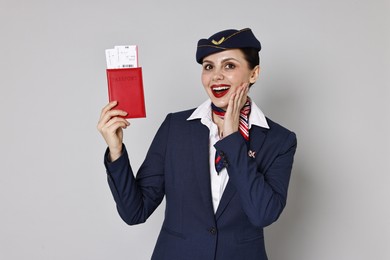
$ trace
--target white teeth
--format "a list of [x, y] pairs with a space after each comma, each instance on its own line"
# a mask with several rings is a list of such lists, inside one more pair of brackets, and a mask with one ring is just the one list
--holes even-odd
[[230, 89], [228, 88], [230, 87], [222, 86], [220, 87], [216, 87], [212, 89], [215, 91], [222, 91]]

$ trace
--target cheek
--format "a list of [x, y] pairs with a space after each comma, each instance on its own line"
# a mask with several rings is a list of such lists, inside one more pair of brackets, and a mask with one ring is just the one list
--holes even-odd
[[225, 77], [227, 82], [232, 85], [231, 86], [231, 87], [235, 87], [239, 85], [243, 82], [243, 79], [241, 75], [237, 73], [228, 75]]
[[229, 81], [233, 83], [234, 86], [237, 86], [243, 84], [241, 83], [249, 82], [250, 78], [250, 75], [248, 73], [240, 72], [242, 71], [237, 71], [237, 72], [228, 76]]
[[209, 78], [207, 74], [203, 73], [202, 72], [201, 79], [202, 83], [205, 88], [207, 88], [209, 84]]

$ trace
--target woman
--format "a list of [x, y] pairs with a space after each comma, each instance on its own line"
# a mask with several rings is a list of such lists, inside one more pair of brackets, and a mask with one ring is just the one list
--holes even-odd
[[165, 218], [151, 259], [203, 259], [238, 259], [267, 259], [264, 245], [263, 228], [277, 220], [286, 204], [287, 191], [296, 147], [296, 138], [294, 133], [268, 119], [248, 96], [249, 87], [256, 82], [260, 71], [258, 53], [262, 47], [249, 28], [241, 30], [224, 30], [198, 42], [196, 57], [197, 62], [202, 64], [202, 82], [209, 99], [197, 108], [168, 115], [157, 132], [145, 159], [135, 178], [128, 157], [125, 145], [122, 143], [123, 131], [129, 125], [128, 121], [122, 118], [126, 112], [115, 109], [116, 102], [111, 102], [102, 110], [98, 127], [108, 146], [105, 156], [105, 164], [108, 176], [108, 181], [120, 215], [125, 222], [131, 225], [145, 222], [166, 196]]

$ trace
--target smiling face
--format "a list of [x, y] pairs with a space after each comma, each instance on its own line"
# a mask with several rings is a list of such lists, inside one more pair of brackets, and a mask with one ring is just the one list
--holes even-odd
[[213, 104], [221, 108], [226, 110], [230, 97], [238, 88], [240, 86], [245, 83], [253, 83], [257, 80], [260, 70], [258, 65], [254, 69], [250, 69], [249, 65], [243, 53], [240, 49], [230, 49], [224, 51], [215, 53], [205, 57], [202, 64], [202, 83]]

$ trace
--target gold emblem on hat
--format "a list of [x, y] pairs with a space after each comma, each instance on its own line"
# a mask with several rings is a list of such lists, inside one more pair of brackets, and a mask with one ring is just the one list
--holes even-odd
[[225, 37], [222, 37], [219, 41], [213, 40], [212, 41], [213, 44], [216, 45], [220, 45], [225, 39]]

